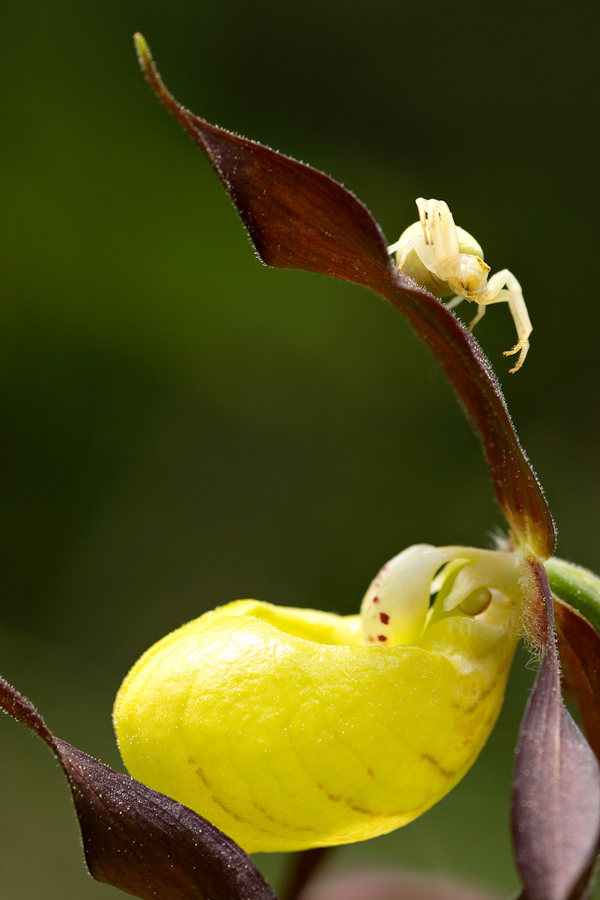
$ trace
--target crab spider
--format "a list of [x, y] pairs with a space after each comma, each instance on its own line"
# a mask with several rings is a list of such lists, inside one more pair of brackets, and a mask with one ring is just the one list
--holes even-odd
[[504, 355], [520, 354], [517, 363], [509, 372], [517, 372], [524, 363], [529, 347], [529, 338], [532, 328], [520, 285], [514, 275], [505, 268], [488, 279], [489, 267], [484, 261], [482, 248], [472, 236], [456, 225], [446, 202], [433, 199], [418, 198], [416, 202], [419, 214], [419, 221], [408, 227], [397, 242], [387, 249], [390, 254], [396, 254], [397, 268], [441, 299], [452, 297], [448, 305], [452, 309], [464, 299], [478, 304], [477, 314], [469, 326], [470, 332], [484, 315], [488, 304], [507, 302], [517, 330], [518, 341], [511, 350], [505, 351]]

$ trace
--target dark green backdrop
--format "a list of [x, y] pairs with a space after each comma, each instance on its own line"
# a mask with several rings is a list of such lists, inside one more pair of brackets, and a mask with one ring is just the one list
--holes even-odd
[[[366, 201], [391, 241], [416, 217], [415, 196], [443, 197], [461, 224], [481, 240], [492, 268], [510, 267], [522, 282], [535, 330], [527, 365], [514, 377], [500, 352], [515, 341], [507, 308], [493, 307], [476, 332], [498, 371], [520, 434], [539, 474], [560, 527], [560, 554], [599, 570], [599, 389], [597, 43], [594, 5], [577, 0], [560, 9], [514, 0], [499, 4], [366, 0], [258, 1], [23, 0], [5, 5], [0, 17], [1, 122], [0, 323], [2, 522], [1, 672], [36, 702], [57, 734], [118, 767], [110, 720], [112, 698], [128, 667], [152, 641], [208, 608], [243, 596], [352, 613], [379, 565], [411, 542], [483, 544], [503, 525], [475, 438], [434, 362], [397, 313], [364, 290], [308, 274], [267, 270], [257, 262], [237, 217], [205, 159], [154, 100], [137, 69], [130, 35], [142, 30], [171, 89], [196, 112], [330, 172]], [[532, 673], [522, 654], [501, 723], [466, 782], [432, 812], [394, 835], [339, 852], [336, 866], [363, 859], [468, 875], [507, 892], [514, 888], [507, 815], [513, 742]], [[90, 900], [118, 895], [87, 877], [65, 785], [50, 754], [19, 725], [3, 717], [0, 723], [0, 884], [9, 900]], [[281, 859], [261, 860], [274, 879]]]

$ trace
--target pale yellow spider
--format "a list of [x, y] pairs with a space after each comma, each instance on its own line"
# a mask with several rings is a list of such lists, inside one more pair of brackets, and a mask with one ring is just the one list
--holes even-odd
[[505, 351], [504, 355], [521, 354], [511, 373], [518, 371], [524, 363], [530, 345], [528, 341], [532, 327], [519, 283], [510, 271], [503, 269], [488, 280], [489, 267], [484, 261], [482, 248], [472, 236], [456, 225], [446, 202], [433, 199], [418, 198], [416, 202], [420, 220], [407, 228], [396, 243], [387, 248], [390, 254], [396, 254], [397, 268], [441, 299], [454, 296], [447, 306], [453, 308], [464, 299], [478, 304], [478, 313], [469, 326], [470, 332], [484, 315], [488, 304], [507, 302], [516, 326], [518, 341], [511, 350]]

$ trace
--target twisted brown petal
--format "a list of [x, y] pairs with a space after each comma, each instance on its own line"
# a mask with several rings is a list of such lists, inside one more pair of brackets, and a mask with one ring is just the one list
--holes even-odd
[[545, 563], [545, 567], [554, 599], [555, 624], [561, 661], [564, 687], [577, 706], [585, 733], [596, 755], [600, 760], [600, 580], [594, 573], [581, 567], [555, 557]]
[[52, 734], [35, 708], [4, 680], [0, 677], [0, 708], [31, 729], [49, 746], [58, 758], [68, 781], [80, 824], [88, 868], [94, 878], [145, 900], [277, 900], [275, 895], [244, 851], [228, 837], [190, 809], [95, 760]]
[[547, 637], [544, 657], [522, 723], [518, 745], [513, 783], [512, 820], [514, 849], [527, 900], [572, 900], [585, 896], [591, 876], [592, 861], [596, 852], [600, 835], [600, 770], [596, 757], [562, 702], [558, 659], [554, 635], [552, 596], [545, 571], [539, 560], [530, 559], [533, 580], [539, 589], [547, 614]]
[[598, 758], [600, 759], [600, 636], [581, 614], [555, 597], [555, 615], [559, 649], [562, 664], [564, 688], [576, 703], [587, 738]]
[[313, 271], [367, 287], [397, 307], [437, 357], [481, 439], [498, 499], [517, 541], [547, 559], [554, 548], [554, 527], [542, 490], [518, 440], [495, 375], [475, 339], [446, 306], [422, 288], [397, 273], [389, 258], [383, 233], [366, 208], [346, 189], [323, 173], [261, 145], [206, 122], [182, 107], [166, 89], [155, 67], [144, 38], [135, 35], [141, 66], [155, 94], [198, 144], [212, 164], [233, 201], [262, 260], [269, 266]]

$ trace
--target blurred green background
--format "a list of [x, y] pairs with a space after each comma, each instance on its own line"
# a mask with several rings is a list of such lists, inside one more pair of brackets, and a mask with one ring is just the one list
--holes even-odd
[[[58, 735], [119, 768], [110, 719], [113, 696], [130, 665], [155, 639], [209, 608], [243, 596], [352, 613], [380, 564], [412, 542], [490, 544], [491, 534], [503, 526], [476, 439], [432, 358], [396, 312], [362, 289], [305, 273], [267, 270], [257, 262], [231, 205], [205, 159], [154, 99], [137, 69], [131, 35], [141, 29], [171, 90], [195, 112], [330, 172], [365, 201], [392, 242], [416, 216], [415, 196], [441, 197], [482, 244], [493, 269], [509, 267], [522, 283], [535, 330], [525, 369], [511, 377], [501, 351], [514, 343], [514, 327], [506, 307], [491, 308], [476, 333], [499, 373], [518, 430], [544, 486], [560, 530], [559, 554], [598, 570], [600, 321], [595, 263], [599, 244], [596, 8], [579, 0], [556, 8], [514, 1], [487, 4], [374, 0], [305, 0], [304, 4], [235, 0], [107, 0], [100, 2], [20, 0], [0, 12], [1, 120], [0, 386], [2, 407], [2, 596], [0, 608], [0, 672], [36, 703]], [[462, 785], [430, 813], [393, 835], [339, 851], [331, 866], [381, 862], [461, 875], [509, 893], [516, 886], [509, 841], [508, 806], [513, 747], [532, 672], [525, 652], [518, 660], [503, 717], [483, 755]], [[3, 716], [0, 721], [0, 885], [9, 900], [90, 900], [118, 895], [87, 876], [68, 793], [53, 758], [25, 729]], [[276, 885], [282, 858], [259, 859]]]

